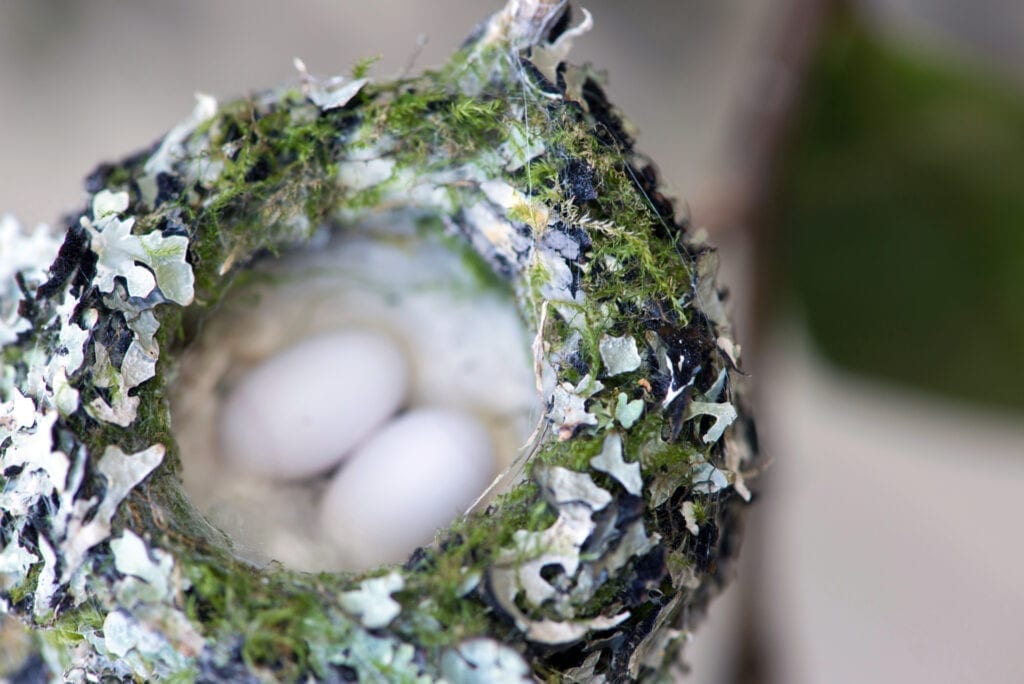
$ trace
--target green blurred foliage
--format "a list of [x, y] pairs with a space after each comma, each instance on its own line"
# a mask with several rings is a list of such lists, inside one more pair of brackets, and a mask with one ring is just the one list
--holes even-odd
[[779, 216], [796, 297], [816, 342], [828, 357], [850, 369], [952, 396], [1024, 408], [1024, 217], [1024, 94], [992, 75], [940, 57], [913, 52], [880, 40], [848, 16], [830, 28], [811, 74], [796, 136], [784, 166]]

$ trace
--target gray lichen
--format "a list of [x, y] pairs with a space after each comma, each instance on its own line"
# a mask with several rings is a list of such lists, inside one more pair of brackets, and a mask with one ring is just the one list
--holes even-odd
[[[631, 136], [590, 72], [561, 62], [576, 30], [558, 22], [564, 3], [513, 1], [441, 70], [398, 82], [318, 80], [302, 71], [302, 88], [261, 93], [220, 107], [207, 97], [151, 151], [99, 169], [88, 181], [94, 199], [60, 238], [0, 221], [0, 341], [4, 363], [0, 383], [0, 593], [3, 608], [44, 631], [51, 668], [73, 681], [99, 676], [149, 679], [344, 679], [355, 675], [362, 681], [611, 681], [668, 676], [685, 631], [724, 579], [724, 564], [736, 551], [739, 506], [749, 495], [743, 480], [759, 467], [735, 371], [738, 353], [714, 279], [714, 252], [678, 222], [649, 165], [633, 152]], [[307, 241], [324, 226], [337, 231], [381, 212], [400, 212], [472, 249], [513, 290], [525, 321], [535, 332], [535, 372], [545, 413], [525, 462], [508, 473], [495, 503], [458, 521], [401, 567], [382, 568], [365, 576], [317, 575], [250, 566], [233, 555], [230, 540], [199, 517], [183, 493], [165, 396], [177, 354], [246, 265]]]

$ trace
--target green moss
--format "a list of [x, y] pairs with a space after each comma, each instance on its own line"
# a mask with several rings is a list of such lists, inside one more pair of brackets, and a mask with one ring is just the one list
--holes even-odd
[[133, 170], [127, 166], [115, 166], [107, 177], [106, 182], [106, 187], [114, 189], [127, 189], [133, 179]]
[[213, 556], [197, 553], [183, 560], [183, 570], [192, 585], [186, 594], [185, 612], [193, 623], [204, 625], [206, 638], [233, 639], [241, 626], [242, 656], [249, 666], [271, 669], [277, 679], [295, 682], [310, 665], [310, 644], [326, 639], [341, 643], [350, 624], [331, 615], [327, 609], [345, 584], [345, 576], [311, 575], [278, 569], [261, 572], [225, 554], [223, 550], [212, 550]]
[[604, 435], [592, 434], [581, 434], [572, 439], [554, 442], [537, 457], [537, 462], [560, 466], [572, 470], [583, 472], [590, 470], [589, 461], [600, 453], [603, 445]]
[[[306, 596], [291, 596], [281, 607], [267, 608], [254, 613], [246, 625], [243, 635], [242, 657], [249, 666], [270, 667], [286, 677], [289, 672], [300, 673], [307, 668], [309, 655], [308, 640], [304, 631], [311, 616], [305, 601]], [[326, 620], [316, 620], [318, 627]]]
[[507, 116], [507, 102], [497, 99], [487, 100], [458, 96], [448, 107], [442, 118], [443, 126], [442, 130], [448, 142], [459, 150], [459, 154], [474, 154], [483, 147], [495, 145], [504, 140], [507, 133], [507, 127], [504, 120]]
[[92, 600], [88, 600], [80, 606], [58, 613], [55, 620], [48, 630], [51, 642], [65, 647], [74, 647], [84, 640], [86, 633], [102, 630], [106, 614], [98, 608]]
[[[622, 151], [618, 154], [596, 141], [587, 122], [578, 120], [566, 110], [537, 109], [530, 118], [534, 135], [545, 142], [547, 151], [514, 177], [520, 190], [570, 214], [587, 216], [590, 220], [588, 231], [594, 244], [588, 256], [591, 271], [587, 280], [588, 307], [593, 311], [610, 304], [618, 315], [626, 305], [638, 311], [651, 303], [667, 303], [671, 311], [684, 324], [687, 317], [685, 307], [674, 293], [688, 293], [693, 274], [688, 255], [677, 242], [663, 236], [675, 232], [656, 211], [637, 183]], [[573, 207], [559, 179], [569, 160], [582, 159], [593, 168], [598, 197], [584, 206]], [[642, 336], [644, 323], [638, 316], [614, 316], [630, 328], [622, 331]], [[523, 216], [511, 216], [526, 223], [533, 217], [525, 206]]]
[[354, 79], [359, 79], [367, 77], [371, 69], [381, 58], [380, 56], [373, 56], [358, 60], [353, 66], [351, 70], [351, 77]]
[[304, 218], [310, 226], [319, 225], [335, 207], [339, 190], [334, 180], [337, 170], [334, 158], [336, 145], [350, 123], [343, 114], [321, 113], [314, 107], [301, 102], [295, 94], [276, 107], [265, 112], [247, 101], [230, 104], [219, 113], [210, 130], [212, 138], [206, 162], [223, 164], [223, 169], [214, 187], [207, 191], [210, 199], [199, 203], [194, 201], [182, 207], [194, 228], [195, 239], [190, 242], [190, 259], [195, 275], [197, 299], [211, 305], [224, 291], [222, 267], [224, 263], [272, 247], [294, 232], [296, 219]]
[[709, 521], [710, 515], [709, 507], [702, 501], [698, 500], [693, 500], [693, 511], [695, 520], [698, 525], [702, 525]]
[[[628, 449], [630, 454], [635, 454], [634, 458], [639, 460], [644, 471], [654, 474], [659, 473], [688, 473], [692, 462], [703, 453], [700, 449], [686, 441], [669, 442], [661, 438], [666, 419], [658, 412], [651, 411], [644, 414], [640, 420], [628, 431]], [[635, 452], [629, 449], [635, 447]]]
[[13, 606], [17, 606], [23, 604], [29, 600], [32, 596], [43, 568], [43, 562], [37, 562], [30, 567], [24, 580], [6, 591], [6, 597], [9, 604]]

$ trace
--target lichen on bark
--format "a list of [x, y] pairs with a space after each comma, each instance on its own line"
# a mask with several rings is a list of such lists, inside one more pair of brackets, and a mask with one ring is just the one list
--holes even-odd
[[[653, 167], [635, 152], [627, 126], [590, 71], [561, 61], [574, 34], [563, 2], [512, 1], [441, 69], [397, 81], [318, 80], [303, 72], [301, 86], [260, 93], [221, 106], [203, 97], [192, 115], [148, 151], [98, 169], [88, 180], [93, 202], [69, 223], [58, 252], [55, 239], [46, 261], [13, 264], [0, 285], [17, 306], [0, 309], [4, 367], [0, 383], [0, 457], [4, 487], [0, 587], [5, 608], [46, 632], [51, 665], [69, 678], [97, 675], [141, 679], [306, 679], [378, 681], [620, 680], [669, 676], [686, 630], [724, 580], [726, 563], [736, 552], [739, 510], [758, 461], [737, 375], [736, 348], [714, 279], [715, 256], [661, 194]], [[184, 493], [166, 397], [176, 357], [234, 282], [251, 265], [304, 243], [321, 230], [341, 232], [371, 215], [408, 214], [475, 256], [512, 289], [523, 318], [535, 333], [535, 371], [544, 414], [526, 459], [506, 475], [499, 498], [455, 523], [400, 567], [382, 568], [362, 576], [300, 573], [276, 566], [256, 568], [234, 556], [230, 540], [199, 516]], [[15, 244], [28, 244], [27, 232], [12, 229]]]

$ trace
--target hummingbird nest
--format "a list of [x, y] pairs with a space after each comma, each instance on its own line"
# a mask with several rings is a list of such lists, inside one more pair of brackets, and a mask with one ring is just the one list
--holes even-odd
[[[440, 69], [397, 81], [376, 81], [358, 69], [350, 79], [318, 79], [300, 67], [301, 84], [222, 104], [201, 96], [193, 114], [146, 151], [97, 169], [86, 181], [92, 202], [68, 221], [62, 234], [25, 231], [10, 218], [0, 221], [0, 508], [0, 607], [40, 630], [47, 666], [69, 680], [284, 680], [449, 682], [616, 681], [670, 677], [692, 623], [724, 583], [727, 563], [737, 552], [740, 512], [750, 495], [744, 480], [760, 467], [740, 385], [739, 354], [715, 279], [716, 256], [661, 193], [653, 166], [634, 151], [631, 131], [591, 70], [564, 62], [570, 41], [590, 26], [589, 14], [573, 27], [564, 1], [510, 0]], [[254, 567], [233, 553], [231, 539], [204, 520], [184, 493], [167, 400], [178, 356], [240, 274], [325, 232], [342, 233], [367, 218], [398, 213], [474, 252], [511, 290], [533, 341], [534, 369], [543, 416], [525, 454], [495, 485], [491, 497], [401, 564], [358, 575], [301, 573], [278, 566]]]

